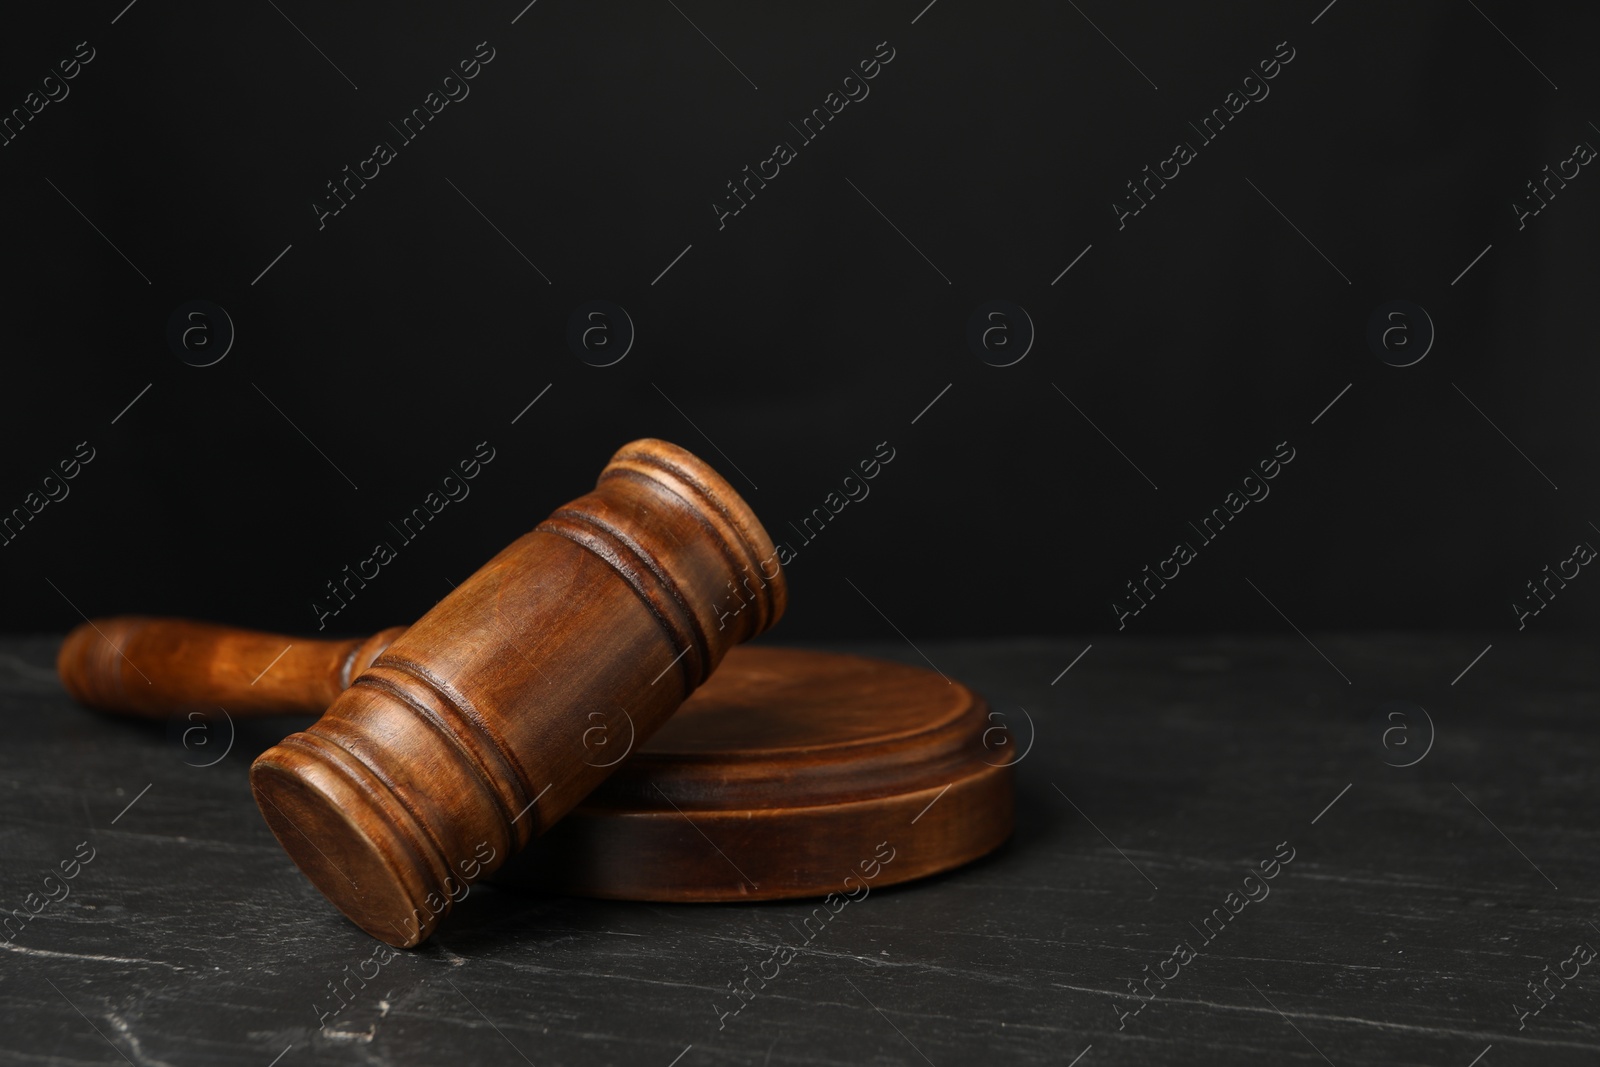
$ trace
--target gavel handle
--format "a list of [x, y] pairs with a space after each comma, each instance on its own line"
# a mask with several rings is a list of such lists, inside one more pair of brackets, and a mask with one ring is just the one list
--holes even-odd
[[91, 708], [133, 716], [164, 720], [173, 713], [222, 708], [232, 715], [257, 716], [290, 713], [320, 714], [405, 628], [389, 628], [365, 639], [327, 640], [292, 637], [181, 619], [125, 616], [92, 620], [72, 630], [59, 651], [57, 669], [68, 694]]

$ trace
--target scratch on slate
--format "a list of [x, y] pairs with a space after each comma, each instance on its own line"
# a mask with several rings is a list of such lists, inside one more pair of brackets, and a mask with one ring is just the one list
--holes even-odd
[[[1456, 1028], [1397, 1023], [1351, 1016], [1299, 1011], [1286, 1012], [1245, 1004], [1225, 1004], [1193, 999], [1161, 998], [1161, 1003], [1265, 1015], [1279, 1015], [1290, 1018], [1318, 1022], [1359, 1025], [1387, 1031], [1405, 1032], [1465, 1039], [1505, 1041], [1550, 1048], [1572, 1048], [1600, 1052], [1600, 1044], [1508, 1036], [1502, 1032], [1473, 1031]], [[1053, 987], [1125, 1000], [1131, 998], [1127, 992], [1052, 982]]]
[[132, 1061], [140, 1067], [173, 1067], [166, 1061], [150, 1057], [145, 1054], [139, 1040], [125, 1020], [114, 1012], [107, 1012], [105, 1018], [127, 1045]]
[[351, 1042], [363, 1044], [370, 1044], [374, 1039], [377, 1027], [375, 1022], [365, 1030], [356, 1031], [340, 1029], [321, 1029], [320, 1034], [328, 1040], [338, 1042]]
[[[820, 958], [853, 960], [877, 967], [893, 967], [912, 966], [910, 964], [886, 960], [877, 957], [818, 947], [813, 945], [791, 946], [785, 941], [780, 943], [780, 947], [793, 947], [797, 959], [806, 956], [815, 956]], [[758, 939], [719, 936], [711, 939], [730, 943], [762, 953], [773, 951], [774, 942]]]
[[25, 947], [11, 943], [2, 943], [0, 949], [18, 954], [39, 957], [81, 960], [85, 961], [156, 965], [166, 967], [181, 973], [186, 972], [188, 968], [158, 960], [83, 953], [67, 952]]

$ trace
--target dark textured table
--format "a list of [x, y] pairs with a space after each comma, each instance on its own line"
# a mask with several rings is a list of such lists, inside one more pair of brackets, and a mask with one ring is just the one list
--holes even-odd
[[[1149, 639], [922, 645], [939, 669], [984, 693], [1022, 747], [1015, 838], [989, 859], [932, 880], [879, 890], [806, 927], [816, 903], [666, 906], [545, 898], [478, 886], [432, 942], [392, 957], [327, 905], [276, 845], [248, 796], [247, 763], [298, 720], [240, 723], [225, 757], [227, 723], [194, 733], [102, 717], [74, 706], [53, 678], [53, 639], [0, 644], [3, 702], [0, 910], [43, 908], [7, 930], [0, 981], [0, 1060], [6, 1063], [179, 1065], [418, 1064], [1007, 1064], [1594, 1064], [1600, 1052], [1600, 965], [1582, 945], [1600, 946], [1595, 770], [1597, 669], [1590, 641], [1495, 637], [1451, 636], [1312, 636], [1277, 639]], [[855, 650], [923, 664], [905, 644]]]

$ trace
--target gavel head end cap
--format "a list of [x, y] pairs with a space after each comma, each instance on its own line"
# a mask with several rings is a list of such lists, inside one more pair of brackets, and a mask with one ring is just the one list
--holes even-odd
[[[626, 444], [614, 455], [599, 478], [599, 488], [612, 478], [646, 478], [687, 502], [738, 564], [733, 570], [743, 576], [737, 587], [753, 598], [754, 611], [739, 619], [738, 642], [768, 630], [783, 615], [787, 604], [787, 584], [773, 540], [740, 494], [706, 462], [677, 445], [659, 439], [645, 438]], [[721, 628], [725, 621], [717, 616], [712, 601], [696, 605], [705, 625]]]
[[[297, 760], [287, 764], [269, 757], [287, 746], [280, 745], [253, 765], [250, 776], [253, 795], [270, 829], [308, 879], [364, 931], [390, 945], [409, 949], [427, 938], [449, 903], [440, 901], [437, 911], [427, 906], [430, 890], [418, 876], [419, 866], [407, 856], [407, 846], [396, 834], [388, 817], [327, 760]], [[309, 739], [297, 734], [295, 749]]]

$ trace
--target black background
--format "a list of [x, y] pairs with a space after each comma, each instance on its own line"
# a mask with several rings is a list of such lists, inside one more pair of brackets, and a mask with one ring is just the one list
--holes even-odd
[[[642, 435], [673, 439], [713, 462], [798, 552], [785, 637], [910, 637], [1115, 631], [1111, 600], [1284, 440], [1296, 460], [1128, 629], [1285, 631], [1268, 598], [1302, 629], [1453, 627], [1516, 631], [1511, 599], [1595, 532], [1595, 178], [1587, 169], [1519, 232], [1512, 201], [1596, 131], [1595, 10], [1496, 4], [1163, 4], [727, 4], [538, 4], [230, 5], [123, 0], [12, 12], [0, 49], [0, 108], [11, 109], [84, 39], [97, 56], [0, 156], [7, 336], [0, 510], [10, 510], [85, 439], [97, 458], [0, 553], [13, 629], [64, 630], [85, 614], [174, 613], [292, 631], [315, 630], [314, 600], [485, 439], [497, 458], [329, 627], [359, 633], [415, 618], [502, 546], [588, 487], [615, 447]], [[722, 230], [711, 206], [741, 169], [763, 158], [883, 40], [896, 54], [855, 103]], [[1111, 203], [1284, 40], [1295, 59], [1122, 231]], [[323, 230], [310, 205], [485, 40], [495, 60]], [[167, 316], [192, 298], [224, 306], [238, 330], [231, 353], [211, 368], [188, 367], [166, 345]], [[1387, 367], [1365, 344], [1368, 315], [1395, 298], [1426, 307], [1439, 337], [1421, 364]], [[593, 298], [625, 306], [639, 334], [626, 360], [589, 367], [566, 346], [568, 314]], [[1022, 362], [997, 369], [967, 349], [967, 317], [992, 298], [1025, 306], [1039, 336]], [[885, 440], [896, 459], [810, 546], [787, 532]], [[1581, 578], [1529, 626], [1554, 630], [1596, 621], [1596, 601]]]

